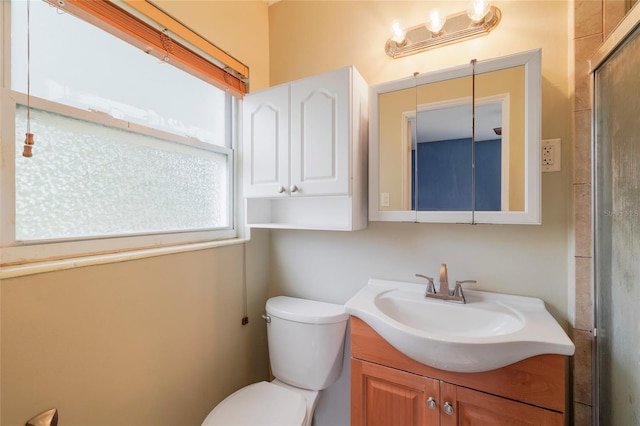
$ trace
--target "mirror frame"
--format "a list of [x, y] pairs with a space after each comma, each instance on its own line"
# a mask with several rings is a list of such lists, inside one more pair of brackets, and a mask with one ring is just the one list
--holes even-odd
[[524, 166], [525, 181], [524, 188], [524, 211], [419, 211], [415, 210], [397, 211], [379, 211], [379, 130], [378, 125], [379, 107], [378, 103], [379, 95], [390, 92], [412, 88], [419, 85], [470, 76], [474, 73], [471, 64], [444, 69], [371, 86], [369, 90], [370, 113], [369, 128], [369, 221], [452, 223], [530, 224], [541, 224], [541, 93], [542, 89], [541, 56], [541, 48], [475, 63], [475, 75], [524, 65], [525, 75], [525, 109], [524, 132], [525, 155]]

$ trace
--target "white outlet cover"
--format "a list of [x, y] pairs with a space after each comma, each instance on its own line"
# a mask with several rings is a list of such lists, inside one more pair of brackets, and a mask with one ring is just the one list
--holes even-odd
[[390, 200], [389, 195], [389, 193], [381, 193], [380, 196], [380, 206], [383, 207], [389, 207]]
[[541, 149], [542, 149], [541, 158], [541, 162], [542, 172], [559, 172], [561, 169], [561, 139], [552, 139], [542, 140]]

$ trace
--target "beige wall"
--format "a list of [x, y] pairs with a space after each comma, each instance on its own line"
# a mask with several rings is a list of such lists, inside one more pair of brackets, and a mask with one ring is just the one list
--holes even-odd
[[[1, 318], [0, 423], [4, 426], [23, 425], [33, 415], [54, 406], [60, 409], [60, 425], [199, 425], [213, 406], [237, 388], [268, 377], [265, 326], [261, 319], [267, 291], [269, 232], [255, 230], [247, 247], [248, 325], [241, 326], [243, 311], [243, 245], [239, 245], [1, 280], [0, 314]], [[268, 9], [264, 2], [159, 1], [174, 16], [251, 67], [251, 88], [268, 87]]]
[[[243, 245], [234, 246], [63, 271], [2, 280], [2, 425], [22, 425], [33, 415], [52, 406], [58, 407], [61, 425], [198, 425], [217, 402], [239, 387], [268, 377], [264, 326], [260, 318], [267, 289], [252, 275], [249, 281], [250, 321], [245, 327], [240, 324], [243, 313], [242, 284]], [[265, 241], [253, 243], [256, 250], [263, 252], [267, 249]]]
[[269, 86], [269, 37], [268, 4], [261, 0], [252, 1], [248, 0], [236, 1], [208, 0], [154, 0], [162, 9], [217, 46], [249, 67], [250, 71], [250, 90], [258, 90]]
[[568, 220], [570, 201], [572, 132], [569, 63], [569, 16], [571, 3], [564, 1], [496, 1], [503, 13], [501, 24], [487, 36], [399, 59], [391, 59], [383, 52], [391, 21], [397, 19], [409, 26], [417, 24], [416, 17], [423, 16], [430, 5], [447, 6], [450, 12], [463, 10], [464, 3], [381, 1], [362, 2], [308, 1], [283, 1], [271, 5], [269, 14], [271, 83], [275, 84], [354, 63], [370, 85], [410, 76], [414, 71], [423, 72], [467, 63], [473, 58], [482, 60], [531, 49], [542, 48], [543, 86], [542, 138], [562, 138], [564, 154], [562, 172], [543, 174], [543, 226], [462, 225], [371, 223], [367, 230], [353, 233], [337, 233], [286, 231], [272, 231], [272, 262], [271, 293], [292, 293], [343, 303], [373, 276], [412, 280], [414, 273], [437, 273], [440, 262], [448, 262], [451, 279], [478, 279], [478, 288], [542, 297], [561, 323], [568, 323]]
[[[354, 63], [370, 85], [433, 70], [541, 47], [543, 52], [543, 138], [563, 139], [563, 172], [543, 175], [543, 226], [504, 226], [371, 223], [367, 230], [352, 233], [301, 231], [255, 231], [248, 252], [249, 306], [250, 324], [244, 328], [237, 325], [241, 307], [242, 249], [237, 246], [5, 280], [1, 283], [2, 358], [1, 377], [2, 425], [23, 424], [28, 417], [54, 404], [61, 408], [61, 424], [199, 424], [208, 409], [234, 389], [264, 376], [267, 370], [264, 335], [259, 318], [265, 298], [265, 277], [269, 275], [269, 293], [294, 295], [343, 303], [372, 277], [413, 280], [413, 273], [436, 273], [441, 262], [449, 263], [450, 279], [478, 279], [478, 288], [542, 297], [553, 314], [564, 324], [570, 320], [568, 281], [573, 265], [566, 260], [572, 255], [570, 210], [572, 137], [570, 73], [571, 50], [568, 25], [572, 1], [495, 1], [504, 14], [501, 24], [489, 36], [395, 60], [386, 56], [383, 49], [391, 20], [399, 19], [412, 26], [432, 2], [374, 1], [369, 2], [281, 1], [267, 9], [264, 2], [161, 1], [162, 7], [250, 67], [253, 90]], [[465, 9], [461, 2], [438, 2], [448, 13]], [[47, 379], [45, 387], [38, 387], [41, 378]]]
[[[352, 233], [275, 230], [271, 233], [271, 275], [269, 293], [294, 295], [339, 303], [345, 302], [372, 277], [418, 282], [414, 273], [437, 274], [440, 263], [448, 263], [449, 280], [474, 279], [478, 281], [476, 288], [538, 297], [544, 300], [552, 314], [567, 328], [570, 321], [573, 302], [568, 290], [573, 275], [571, 205], [572, 148], [572, 48], [570, 44], [572, 1], [494, 1], [503, 13], [500, 25], [487, 36], [393, 60], [383, 52], [392, 20], [398, 19], [406, 26], [417, 25], [430, 6], [438, 5], [451, 14], [465, 9], [464, 2], [346, 1], [291, 1], [283, 0], [270, 6], [270, 77], [273, 85], [351, 64], [357, 68], [370, 85], [430, 71], [469, 63], [472, 58], [483, 60], [537, 48], [542, 48], [542, 139], [560, 138], [562, 142], [562, 172], [542, 174], [542, 226], [421, 224], [373, 222], [366, 230]], [[348, 409], [338, 404], [325, 411], [320, 406], [316, 416], [316, 425], [348, 423]], [[328, 399], [348, 401], [348, 387], [334, 387], [325, 394]]]
[[379, 95], [378, 111], [379, 153], [379, 174], [378, 178], [379, 192], [389, 194], [389, 207], [378, 206], [381, 211], [411, 210], [410, 194], [411, 186], [406, 184], [410, 182], [411, 158], [408, 151], [411, 143], [410, 129], [408, 124], [402, 119], [403, 115], [413, 112], [412, 116], [415, 117], [416, 103], [416, 94], [414, 88], [410, 88], [386, 93]]

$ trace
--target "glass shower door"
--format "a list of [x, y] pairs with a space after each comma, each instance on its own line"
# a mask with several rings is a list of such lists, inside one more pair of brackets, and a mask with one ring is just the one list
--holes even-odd
[[640, 132], [640, 30], [636, 29], [628, 38], [595, 72], [595, 246], [596, 362], [596, 408], [599, 425], [617, 426], [640, 425]]

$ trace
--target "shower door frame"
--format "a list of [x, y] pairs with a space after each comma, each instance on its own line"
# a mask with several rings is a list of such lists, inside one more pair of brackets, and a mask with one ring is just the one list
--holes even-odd
[[591, 177], [592, 187], [591, 191], [592, 207], [592, 234], [593, 268], [592, 272], [593, 310], [593, 333], [594, 343], [592, 347], [593, 354], [592, 372], [593, 378], [592, 388], [593, 425], [599, 425], [600, 381], [598, 359], [598, 349], [597, 338], [599, 293], [597, 283], [598, 254], [596, 237], [598, 228], [596, 207], [598, 206], [597, 193], [598, 178], [596, 157], [597, 151], [597, 130], [596, 109], [597, 103], [596, 72], [636, 31], [640, 31], [640, 3], [636, 3], [613, 31], [607, 38], [602, 45], [589, 61], [589, 69], [592, 94], [591, 135]]

